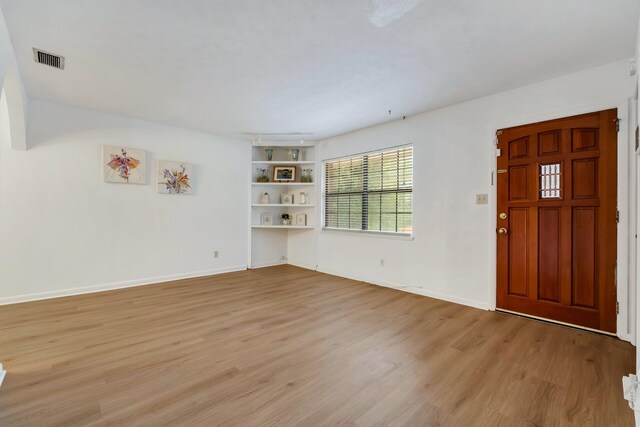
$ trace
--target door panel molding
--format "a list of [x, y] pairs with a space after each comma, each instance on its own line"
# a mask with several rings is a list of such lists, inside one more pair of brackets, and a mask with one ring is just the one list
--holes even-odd
[[[499, 146], [502, 156], [497, 159], [497, 169], [507, 169], [508, 174], [499, 175], [496, 185], [496, 228], [509, 224], [509, 233], [496, 236], [496, 307], [610, 332], [617, 331], [615, 275], [616, 269], [617, 232], [615, 222], [618, 191], [617, 182], [618, 171], [617, 150], [619, 143], [615, 128], [616, 109], [576, 115], [502, 129], [500, 133]], [[509, 212], [509, 222], [497, 218], [497, 209]], [[515, 156], [510, 151], [511, 146], [516, 149]]]
[[637, 162], [636, 153], [630, 148], [633, 144], [629, 136], [632, 128], [634, 135], [637, 122], [633, 114], [635, 100], [625, 97], [565, 108], [561, 110], [548, 108], [548, 112], [526, 114], [515, 119], [497, 120], [489, 124], [486, 129], [486, 145], [487, 155], [494, 159], [492, 167], [493, 179], [489, 188], [489, 207], [491, 213], [487, 231], [491, 237], [488, 241], [489, 263], [489, 279], [487, 283], [489, 310], [496, 310], [497, 301], [496, 284], [498, 273], [496, 266], [497, 258], [497, 241], [493, 238], [497, 225], [497, 216], [492, 214], [496, 212], [498, 199], [495, 182], [497, 168], [496, 147], [495, 143], [497, 130], [531, 123], [540, 122], [615, 108], [621, 121], [617, 137], [618, 155], [618, 208], [620, 212], [620, 220], [617, 231], [618, 241], [616, 270], [619, 311], [617, 318], [617, 337], [636, 345], [636, 315], [635, 311], [636, 291], [629, 288], [629, 264], [628, 260], [631, 244], [635, 245], [635, 239], [631, 239], [629, 217], [632, 208], [635, 213], [635, 205], [631, 208], [629, 190], [636, 192], [637, 182], [629, 182], [628, 175], [632, 169], [629, 162]]

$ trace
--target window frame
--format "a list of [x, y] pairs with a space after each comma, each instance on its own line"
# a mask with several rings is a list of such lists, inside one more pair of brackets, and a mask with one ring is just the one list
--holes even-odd
[[[415, 149], [413, 143], [389, 147], [332, 158], [321, 160], [322, 171], [321, 196], [321, 230], [334, 233], [358, 234], [376, 237], [410, 240], [414, 240], [414, 227], [415, 223], [414, 218], [414, 175]], [[326, 184], [327, 164], [333, 162], [352, 159], [362, 157], [364, 162], [365, 156], [375, 155], [391, 151], [401, 150], [407, 148], [412, 148], [411, 190], [372, 191], [365, 194], [365, 189], [359, 194], [363, 194], [363, 203], [362, 224], [367, 220], [368, 216], [364, 212], [364, 201], [368, 193], [391, 194], [411, 193], [411, 232], [385, 231], [364, 229], [364, 224], [361, 229], [330, 227], [326, 226], [326, 206], [327, 202], [326, 193]]]

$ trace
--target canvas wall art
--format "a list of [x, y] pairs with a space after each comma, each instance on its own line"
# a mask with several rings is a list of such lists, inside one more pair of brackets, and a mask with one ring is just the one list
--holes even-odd
[[113, 183], [136, 184], [145, 184], [146, 178], [146, 150], [116, 146], [102, 145], [103, 163], [103, 177], [105, 182]]
[[189, 194], [192, 189], [192, 165], [186, 162], [182, 162], [162, 160], [157, 160], [157, 189], [160, 194]]

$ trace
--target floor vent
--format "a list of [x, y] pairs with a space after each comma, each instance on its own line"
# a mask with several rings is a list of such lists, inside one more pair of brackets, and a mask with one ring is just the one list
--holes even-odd
[[33, 48], [35, 62], [57, 68], [63, 70], [64, 66], [65, 58], [61, 56], [52, 54], [38, 49], [37, 48]]

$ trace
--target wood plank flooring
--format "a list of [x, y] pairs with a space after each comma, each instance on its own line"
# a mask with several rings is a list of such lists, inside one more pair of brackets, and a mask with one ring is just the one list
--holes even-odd
[[0, 359], [9, 371], [0, 392], [0, 426], [96, 426], [117, 425], [254, 426], [319, 425], [396, 426], [570, 426], [633, 426], [632, 412], [622, 397], [620, 377], [634, 371], [635, 348], [617, 339], [497, 313], [484, 311], [289, 266], [270, 268], [85, 295], [0, 307]]

